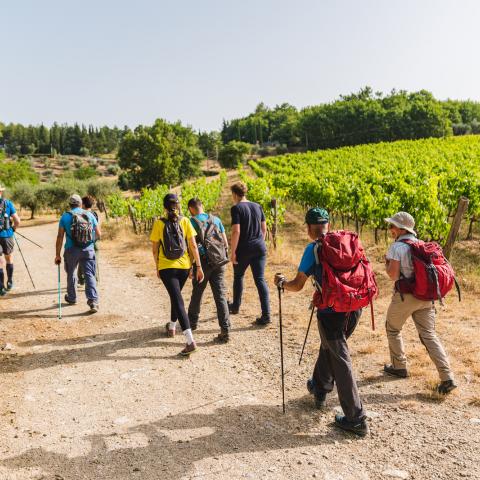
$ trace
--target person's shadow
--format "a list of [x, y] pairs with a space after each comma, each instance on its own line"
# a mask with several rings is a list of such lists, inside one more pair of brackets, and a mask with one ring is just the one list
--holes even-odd
[[279, 407], [267, 405], [249, 405], [220, 407], [211, 413], [180, 413], [154, 422], [133, 427], [123, 437], [130, 435], [143, 438], [142, 446], [111, 449], [108, 445], [120, 438], [115, 432], [110, 435], [93, 435], [84, 438], [90, 442], [91, 448], [87, 455], [74, 457], [41, 448], [31, 449], [17, 456], [5, 459], [0, 464], [10, 469], [38, 468], [47, 474], [68, 480], [79, 479], [113, 479], [117, 480], [137, 478], [134, 472], [138, 472], [138, 478], [154, 478], [174, 480], [182, 478], [193, 470], [195, 461], [227, 454], [244, 453], [330, 444], [353, 437], [328, 427], [328, 431], [321, 435], [308, 433], [315, 426], [315, 415], [304, 412], [303, 416], [298, 414], [299, 406], [304, 409], [303, 400], [287, 403], [287, 415], [282, 415]]

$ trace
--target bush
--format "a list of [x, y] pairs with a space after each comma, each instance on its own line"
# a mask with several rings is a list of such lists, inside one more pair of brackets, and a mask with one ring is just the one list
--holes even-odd
[[98, 175], [96, 169], [90, 166], [85, 166], [87, 167], [81, 167], [75, 170], [73, 174], [76, 179], [81, 180], [86, 180], [94, 177]]
[[83, 161], [79, 160], [75, 160], [74, 162], [74, 166], [77, 168], [81, 168], [83, 165]]
[[22, 159], [17, 161], [0, 161], [0, 182], [7, 186], [11, 186], [18, 182], [23, 181], [34, 184], [39, 183], [39, 176], [27, 160]]
[[221, 150], [219, 156], [219, 161], [222, 167], [227, 168], [232, 168], [236, 167], [240, 163], [244, 163], [246, 155], [250, 153], [251, 149], [251, 145], [247, 143], [233, 140], [226, 144]]
[[114, 176], [119, 174], [120, 170], [120, 167], [117, 165], [109, 165], [107, 169], [107, 173]]

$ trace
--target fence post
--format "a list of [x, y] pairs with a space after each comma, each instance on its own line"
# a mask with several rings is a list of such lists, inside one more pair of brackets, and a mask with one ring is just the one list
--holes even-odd
[[445, 244], [444, 250], [444, 254], [447, 259], [450, 257], [452, 250], [460, 228], [463, 217], [468, 207], [469, 199], [465, 197], [461, 196], [459, 199], [457, 209], [450, 229], [448, 237]]
[[275, 250], [277, 245], [276, 239], [277, 241], [277, 216], [278, 212], [277, 207], [277, 200], [278, 199], [274, 198], [271, 201], [271, 205], [273, 212], [273, 223], [271, 233], [272, 231], [272, 241], [274, 248]]

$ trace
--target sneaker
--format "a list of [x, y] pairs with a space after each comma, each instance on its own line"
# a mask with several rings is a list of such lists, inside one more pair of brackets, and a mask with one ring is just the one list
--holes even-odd
[[396, 369], [390, 364], [388, 365], [384, 365], [384, 372], [388, 374], [388, 375], [395, 376], [401, 378], [405, 378], [409, 377], [407, 369]]
[[266, 326], [270, 324], [271, 322], [271, 321], [270, 317], [266, 317], [262, 316], [257, 318], [256, 319], [254, 323], [256, 324], [254, 325], [261, 326]]
[[347, 420], [345, 416], [338, 414], [335, 417], [335, 425], [342, 430], [350, 432], [362, 437], [366, 436], [369, 432], [369, 428], [367, 423], [365, 419], [353, 422]]
[[171, 322], [167, 322], [165, 326], [166, 331], [167, 335], [169, 338], [173, 338], [175, 336], [176, 330], [175, 328], [170, 328], [170, 326]]
[[220, 334], [218, 334], [218, 336], [214, 338], [214, 342], [219, 343], [228, 343], [230, 339], [228, 330], [221, 330]]
[[445, 395], [449, 393], [456, 388], [457, 388], [457, 386], [453, 380], [445, 380], [447, 381], [442, 381], [437, 387], [437, 392], [440, 394]]
[[9, 291], [13, 289], [14, 285], [13, 280], [8, 280], [7, 283], [6, 290]]
[[99, 307], [98, 303], [92, 300], [90, 300], [86, 303], [88, 304], [90, 308], [90, 312], [93, 313], [94, 313], [98, 312], [99, 308]]
[[67, 304], [71, 305], [75, 305], [77, 303], [75, 299], [75, 301], [72, 301], [69, 299], [67, 294], [66, 293], [64, 298], [67, 303]]
[[234, 315], [239, 313], [239, 309], [234, 307], [232, 303], [228, 303], [228, 305], [229, 313]]
[[190, 344], [186, 344], [185, 348], [178, 354], [185, 357], [188, 356], [196, 351], [197, 351], [197, 347], [194, 341]]
[[325, 392], [319, 393], [321, 394], [316, 393], [314, 385], [313, 379], [309, 379], [308, 381], [307, 379], [307, 389], [310, 394], [314, 395], [315, 401], [315, 407], [318, 409], [323, 409], [326, 405], [326, 398], [327, 394]]
[[1, 287], [0, 288], [0, 296], [5, 296], [7, 292], [7, 291], [3, 286]]

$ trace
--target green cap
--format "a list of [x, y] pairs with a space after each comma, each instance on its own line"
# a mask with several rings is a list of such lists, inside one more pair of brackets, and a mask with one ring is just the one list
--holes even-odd
[[305, 223], [310, 225], [319, 224], [325, 224], [329, 222], [329, 216], [328, 212], [324, 209], [319, 207], [315, 207], [308, 210], [305, 217]]

